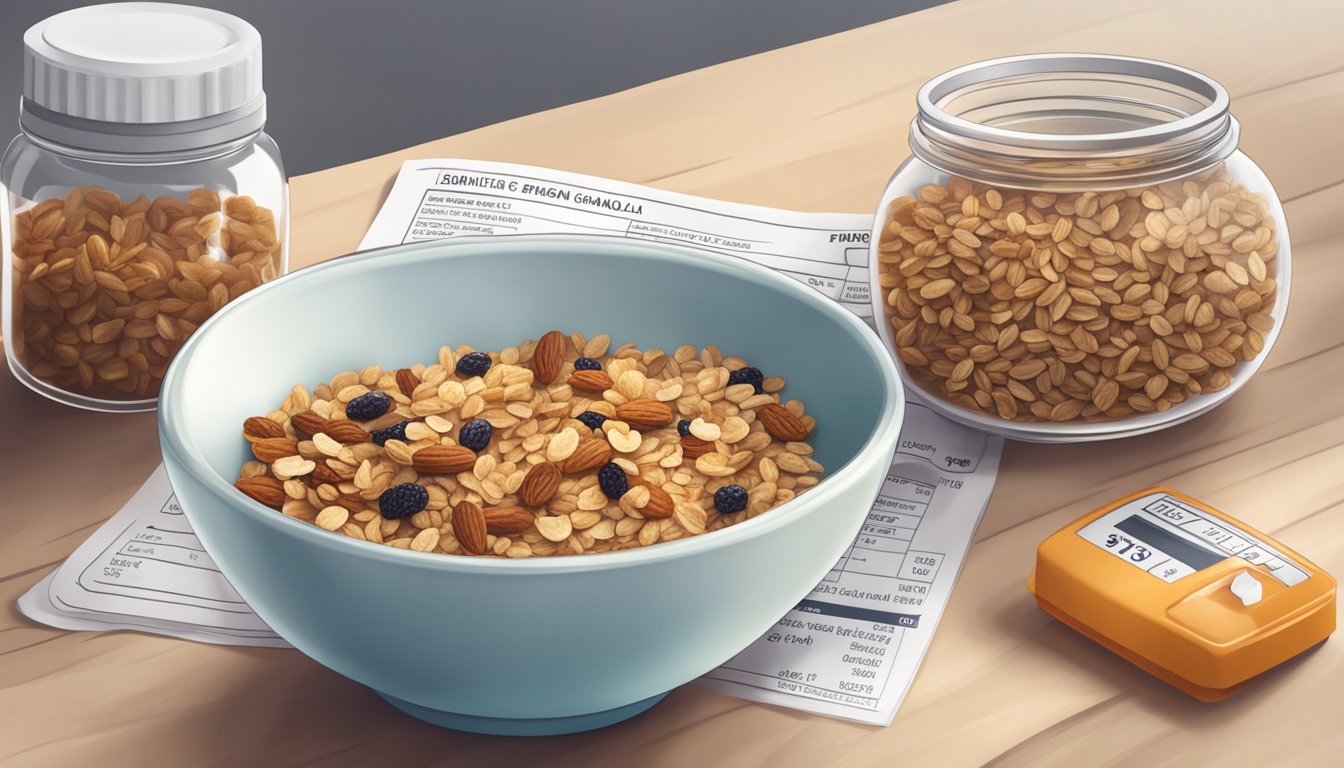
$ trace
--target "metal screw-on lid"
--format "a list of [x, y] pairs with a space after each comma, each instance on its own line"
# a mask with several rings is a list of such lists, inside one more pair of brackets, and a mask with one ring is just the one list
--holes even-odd
[[1229, 95], [1219, 83], [1194, 71], [1160, 61], [1108, 55], [1067, 53], [1024, 55], [972, 63], [933, 78], [917, 92], [918, 114], [911, 126], [910, 151], [933, 167], [988, 183], [1044, 190], [1121, 189], [1179, 178], [1205, 170], [1226, 159], [1236, 148], [1240, 127], [1229, 111]]
[[255, 28], [242, 19], [210, 9], [162, 3], [139, 2], [91, 6], [67, 11], [41, 21], [26, 31], [24, 96], [34, 104], [62, 114], [94, 120], [131, 123], [175, 122], [202, 118], [241, 108], [262, 96], [261, 37]]

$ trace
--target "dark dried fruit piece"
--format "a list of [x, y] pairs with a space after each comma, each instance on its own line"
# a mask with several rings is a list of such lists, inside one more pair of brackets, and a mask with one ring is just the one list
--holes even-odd
[[350, 419], [358, 421], [368, 421], [384, 414], [393, 406], [392, 399], [386, 394], [380, 391], [370, 391], [351, 400], [346, 407], [346, 416]]
[[592, 411], [586, 411], [577, 415], [576, 419], [595, 431], [599, 430], [603, 424], [607, 419], [606, 415]]
[[462, 425], [459, 431], [458, 443], [462, 446], [476, 452], [485, 450], [491, 438], [493, 430], [491, 424], [484, 419], [473, 419]]
[[458, 359], [455, 369], [459, 376], [468, 378], [476, 376], [482, 376], [489, 370], [493, 363], [489, 355], [483, 352], [471, 352]]
[[752, 384], [757, 395], [763, 393], [763, 383], [764, 377], [761, 371], [757, 368], [748, 366], [731, 372], [728, 381], [728, 386], [745, 383]]
[[388, 427], [371, 432], [371, 440], [376, 444], [381, 446], [386, 444], [387, 440], [399, 440], [403, 441], [407, 438], [405, 431], [409, 421], [402, 421]]
[[726, 485], [716, 491], [713, 498], [715, 506], [721, 514], [729, 514], [739, 512], [746, 508], [749, 499], [747, 490], [739, 485]]
[[599, 485], [602, 491], [609, 499], [618, 500], [629, 490], [629, 481], [623, 469], [614, 462], [610, 462], [602, 467], [598, 474]]
[[388, 489], [379, 497], [379, 512], [386, 519], [397, 519], [418, 513], [425, 508], [429, 499], [428, 491], [421, 485], [414, 483], [405, 483]]

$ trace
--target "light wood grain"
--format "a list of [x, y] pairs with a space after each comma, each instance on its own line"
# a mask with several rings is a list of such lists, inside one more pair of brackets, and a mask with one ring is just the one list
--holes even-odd
[[291, 651], [221, 648], [130, 633], [65, 633], [31, 623], [17, 613], [13, 602], [125, 501], [159, 461], [152, 417], [92, 415], [56, 406], [0, 376], [0, 521], [0, 758], [13, 765], [539, 764], [544, 765], [999, 765], [1332, 764], [1344, 748], [1338, 713], [1344, 684], [1344, 655], [1337, 640], [1272, 673], [1246, 693], [1214, 707], [1197, 704], [1088, 643], [1038, 612], [1023, 586], [1037, 542], [1072, 518], [1124, 492], [1155, 483], [1170, 483], [1280, 537], [1334, 574], [1344, 574], [1344, 338], [1339, 299], [1344, 293], [1344, 138], [1344, 57], [1339, 40], [1344, 7], [1334, 2], [1183, 1], [963, 0], [950, 5], [293, 180], [293, 262], [299, 267], [348, 252], [358, 243], [403, 158], [464, 157], [532, 163], [739, 201], [802, 209], [868, 211], [903, 155], [915, 88], [930, 76], [967, 61], [1022, 52], [1086, 50], [1170, 59], [1217, 77], [1229, 88], [1247, 152], [1267, 171], [1285, 202], [1295, 251], [1293, 298], [1280, 343], [1255, 381], [1214, 414], [1159, 434], [1082, 448], [1009, 444], [996, 490], [947, 613], [908, 699], [891, 728], [869, 728], [682, 688], [646, 715], [600, 732], [552, 739], [510, 740], [445, 732], [401, 716], [371, 693]]

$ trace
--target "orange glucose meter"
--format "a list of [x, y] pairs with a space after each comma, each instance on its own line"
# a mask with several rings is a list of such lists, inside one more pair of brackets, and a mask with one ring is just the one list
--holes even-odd
[[1304, 558], [1265, 535], [1189, 497], [1167, 488], [1153, 488], [1128, 496], [1080, 518], [1046, 539], [1040, 546], [1028, 587], [1042, 610], [1148, 672], [1202, 701], [1217, 701], [1233, 694], [1257, 675], [1324, 641], [1335, 630], [1335, 580]]

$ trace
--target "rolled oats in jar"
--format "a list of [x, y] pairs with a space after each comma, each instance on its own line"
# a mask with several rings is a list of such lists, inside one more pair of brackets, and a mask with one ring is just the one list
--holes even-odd
[[168, 363], [187, 336], [228, 301], [284, 272], [286, 266], [287, 184], [277, 147], [263, 131], [266, 99], [261, 88], [261, 40], [255, 29], [241, 19], [209, 9], [154, 3], [121, 3], [77, 9], [45, 19], [25, 33], [26, 74], [19, 134], [0, 161], [5, 289], [3, 315], [6, 356], [13, 373], [32, 389], [69, 405], [108, 411], [152, 410]]

